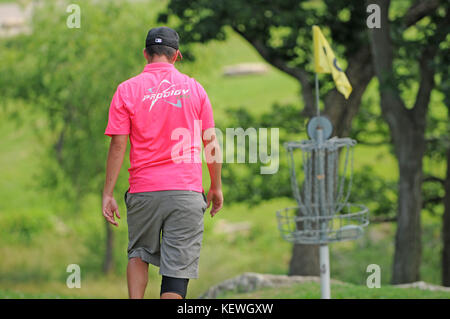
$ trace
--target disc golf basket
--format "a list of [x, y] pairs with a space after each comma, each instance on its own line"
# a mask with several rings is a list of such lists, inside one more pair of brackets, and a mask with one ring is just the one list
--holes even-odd
[[[276, 212], [278, 227], [282, 237], [291, 243], [302, 244], [320, 245], [320, 260], [321, 294], [324, 299], [330, 298], [330, 276], [328, 243], [356, 239], [363, 235], [364, 229], [368, 224], [368, 210], [364, 205], [348, 203], [352, 185], [353, 155], [353, 147], [357, 142], [349, 138], [330, 138], [332, 131], [332, 124], [326, 117], [318, 116], [312, 118], [308, 124], [307, 131], [310, 139], [297, 142], [285, 142], [289, 160], [291, 185], [297, 206], [283, 209]], [[300, 152], [301, 165], [303, 174], [298, 174], [296, 157]]]

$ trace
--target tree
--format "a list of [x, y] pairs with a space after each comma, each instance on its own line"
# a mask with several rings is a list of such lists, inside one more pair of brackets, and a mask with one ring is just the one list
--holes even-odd
[[[448, 26], [448, 9], [444, 1], [428, 1], [425, 6], [423, 2], [417, 1], [409, 8], [401, 19], [389, 20], [390, 0], [378, 0], [374, 2], [381, 8], [381, 28], [370, 30], [370, 39], [373, 62], [379, 83], [382, 114], [389, 127], [395, 154], [398, 160], [399, 170], [397, 228], [395, 246], [392, 283], [396, 284], [417, 281], [420, 277], [419, 271], [421, 256], [421, 230], [420, 215], [422, 207], [422, 184], [423, 178], [422, 163], [426, 147], [425, 132], [427, 115], [431, 93], [435, 85], [435, 75], [436, 69], [433, 63], [438, 53], [441, 42], [445, 40]], [[408, 80], [418, 75], [420, 78], [418, 91], [412, 107], [408, 107], [401, 92]], [[411, 25], [423, 36], [418, 36], [413, 39], [408, 38], [406, 32]], [[407, 62], [409, 67], [408, 71], [400, 75], [401, 63]], [[416, 23], [426, 17], [429, 21], [417, 27]]]
[[[33, 16], [33, 33], [10, 39], [0, 53], [3, 61], [0, 70], [0, 88], [3, 96], [22, 99], [43, 113], [51, 135], [49, 151], [52, 161], [45, 169], [47, 183], [53, 191], [63, 188], [62, 194], [72, 205], [75, 217], [82, 200], [89, 194], [101, 195], [104, 179], [108, 137], [104, 137], [110, 101], [118, 84], [141, 71], [145, 62], [142, 56], [143, 39], [145, 35], [140, 21], [148, 20], [148, 13], [132, 4], [104, 2], [100, 3], [84, 2], [81, 10], [82, 28], [69, 29], [66, 24], [67, 14], [64, 5], [46, 2], [43, 6], [37, 6]], [[105, 231], [96, 231], [96, 241], [104, 238], [104, 245], [95, 245], [96, 254], [104, 253], [103, 272], [111, 272], [114, 264], [114, 232], [105, 220]], [[103, 221], [100, 201], [94, 210]], [[125, 191], [125, 183], [119, 181], [116, 189]], [[140, 15], [140, 19], [129, 19], [130, 12], [134, 15]]]
[[[226, 36], [225, 26], [229, 26], [251, 44], [267, 62], [296, 79], [300, 84], [304, 107], [301, 116], [311, 116], [315, 114], [313, 75], [311, 60], [312, 36], [312, 26], [316, 24], [321, 26], [331, 39], [338, 56], [347, 57], [348, 65], [346, 72], [353, 86], [353, 92], [347, 101], [330, 83], [322, 85], [321, 95], [325, 103], [325, 113], [330, 119], [335, 129], [335, 134], [341, 136], [348, 135], [353, 117], [358, 111], [362, 96], [373, 75], [365, 23], [365, 5], [359, 1], [327, 1], [313, 3], [309, 1], [287, 0], [240, 1], [200, 0], [189, 1], [173, 0], [169, 3], [167, 12], [160, 15], [160, 22], [167, 22], [168, 16], [175, 15], [180, 19], [177, 29], [183, 44], [209, 41], [213, 39], [225, 40]], [[317, 246], [295, 244], [290, 269], [290, 275], [318, 275], [318, 250]], [[330, 16], [330, 12], [336, 13]]]

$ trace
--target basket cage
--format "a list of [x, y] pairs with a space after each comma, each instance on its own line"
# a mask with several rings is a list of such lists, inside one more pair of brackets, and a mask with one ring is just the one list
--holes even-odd
[[[348, 203], [352, 186], [353, 164], [353, 147], [356, 143], [354, 139], [333, 137], [320, 143], [314, 140], [306, 140], [298, 142], [285, 142], [289, 160], [291, 185], [297, 206], [283, 209], [277, 212], [277, 217], [280, 233], [285, 240], [296, 243], [311, 244], [319, 244], [336, 241], [356, 239], [364, 233], [363, 228], [368, 225], [368, 210], [364, 205]], [[301, 151], [301, 169], [297, 169], [294, 156]], [[303, 174], [296, 174], [301, 170]]]

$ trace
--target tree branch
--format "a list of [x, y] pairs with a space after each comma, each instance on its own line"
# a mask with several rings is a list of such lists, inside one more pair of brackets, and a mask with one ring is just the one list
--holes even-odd
[[435, 176], [427, 175], [429, 176], [424, 176], [423, 180], [424, 184], [426, 182], [435, 182], [439, 183], [443, 185], [445, 184], [445, 180], [441, 178]]
[[308, 73], [304, 70], [299, 68], [293, 67], [288, 66], [285, 61], [278, 57], [274, 56], [273, 52], [259, 39], [252, 37], [250, 37], [236, 28], [237, 27], [232, 26], [233, 30], [241, 36], [250, 43], [267, 62], [282, 71], [290, 75], [296, 79], [301, 83], [303, 99], [304, 99], [305, 108], [304, 112], [306, 113], [314, 109], [314, 98], [313, 89], [310, 84], [308, 78]]
[[436, 54], [438, 43], [433, 47], [428, 46], [423, 50], [422, 55], [419, 62], [420, 76], [420, 81], [419, 88], [414, 105], [412, 111], [417, 124], [419, 121], [425, 125], [425, 119], [432, 89], [434, 88], [434, 77], [435, 71], [432, 65], [433, 60]]
[[[419, 63], [420, 75], [420, 81], [419, 88], [413, 108], [413, 114], [417, 124], [417, 122], [422, 122], [425, 126], [425, 119], [432, 89], [434, 88], [435, 84], [434, 78], [435, 74], [435, 68], [432, 64], [435, 57], [439, 49], [439, 45], [446, 38], [447, 34], [446, 32], [438, 32], [433, 38], [428, 41], [429, 45], [425, 46], [422, 52]], [[440, 24], [437, 24], [437, 28], [442, 28], [442, 30], [448, 29], [449, 24], [447, 19], [448, 17], [448, 12], [447, 10], [445, 18], [439, 20]]]
[[427, 198], [429, 199], [424, 199], [422, 204], [422, 208], [426, 208], [429, 204], [436, 204], [443, 203], [444, 197], [438, 196], [434, 196], [436, 197]]
[[370, 219], [370, 223], [373, 224], [380, 223], [391, 222], [395, 222], [397, 221], [397, 217], [387, 217], [381, 216], [379, 217], [375, 217]]
[[[390, 35], [390, 25], [388, 16], [390, 4], [390, 0], [371, 0], [368, 2], [374, 2], [380, 6], [381, 16], [381, 28], [374, 28], [369, 31], [371, 48], [375, 71], [379, 82], [381, 97], [381, 106], [383, 115], [392, 130], [401, 129], [402, 125], [399, 121], [404, 121], [408, 116], [408, 112], [398, 92], [398, 88], [393, 80], [393, 47]], [[402, 131], [393, 132], [393, 136], [398, 136]]]
[[419, 21], [424, 17], [429, 14], [436, 9], [439, 5], [439, 0], [429, 0], [425, 1], [421, 0], [418, 0], [409, 8], [403, 19], [404, 24], [407, 28], [415, 24]]
[[389, 145], [391, 142], [389, 140], [374, 142], [365, 141], [358, 138], [357, 140], [359, 145], [372, 146], [380, 146]]

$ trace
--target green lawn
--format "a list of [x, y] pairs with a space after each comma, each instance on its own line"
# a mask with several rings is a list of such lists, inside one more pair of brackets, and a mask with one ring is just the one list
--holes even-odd
[[44, 293], [38, 294], [27, 293], [11, 291], [1, 291], [0, 289], [0, 299], [67, 299], [74, 298], [66, 295], [48, 294]]
[[[450, 292], [421, 290], [417, 288], [400, 288], [392, 286], [384, 286], [380, 288], [368, 288], [364, 286], [349, 284], [333, 284], [331, 288], [331, 294], [333, 299], [450, 299]], [[233, 291], [229, 291], [219, 295], [217, 299], [320, 299], [320, 283], [311, 283], [296, 284], [288, 286], [273, 288], [264, 288], [245, 293]], [[7, 290], [0, 290], [0, 298], [23, 299], [56, 299], [89, 298], [89, 296], [77, 294], [75, 289], [71, 295], [71, 291], [67, 291], [66, 294], [46, 293], [26, 293]], [[98, 295], [91, 298], [101, 298]]]
[[[370, 289], [364, 286], [360, 286], [349, 284], [333, 284], [331, 288], [331, 295], [333, 299], [423, 299], [427, 298], [436, 299], [450, 299], [450, 292], [434, 291], [426, 291], [414, 288], [399, 288], [391, 286], [386, 286], [379, 288], [374, 288]], [[275, 289], [271, 288], [266, 288], [247, 293], [237, 293], [229, 292], [219, 296], [218, 298], [246, 299], [267, 299], [271, 298], [280, 299], [315, 299], [320, 298], [320, 284], [316, 283], [304, 283], [283, 287], [279, 287]]]

